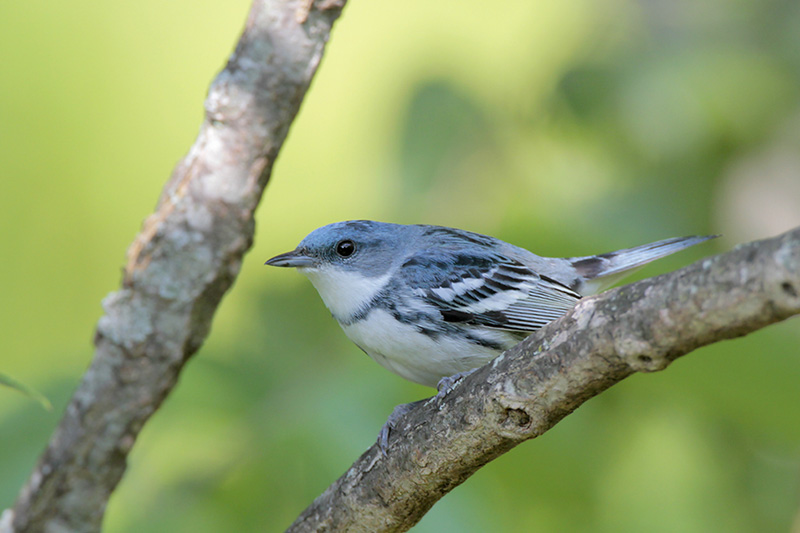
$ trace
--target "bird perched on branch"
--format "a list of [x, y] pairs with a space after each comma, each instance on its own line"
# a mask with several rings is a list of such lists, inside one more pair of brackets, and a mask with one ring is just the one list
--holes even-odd
[[308, 277], [348, 338], [382, 366], [413, 382], [434, 387], [444, 378], [451, 387], [454, 377], [480, 367], [539, 328], [572, 309], [581, 297], [599, 292], [642, 265], [714, 237], [708, 236], [674, 238], [604, 254], [571, 258], [545, 258], [495, 238], [458, 229], [427, 225], [403, 225], [361, 220], [334, 223], [314, 230], [294, 250], [269, 259], [267, 265], [296, 268]]

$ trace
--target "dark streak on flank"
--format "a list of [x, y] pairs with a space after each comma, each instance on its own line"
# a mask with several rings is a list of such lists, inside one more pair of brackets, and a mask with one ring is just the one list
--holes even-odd
[[475, 336], [471, 335], [467, 335], [466, 338], [469, 342], [494, 350], [499, 351], [503, 351], [505, 348], [505, 346], [497, 342]]

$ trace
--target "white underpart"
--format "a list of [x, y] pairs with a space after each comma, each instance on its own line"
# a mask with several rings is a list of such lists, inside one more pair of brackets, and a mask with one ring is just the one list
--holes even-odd
[[[387, 310], [375, 307], [362, 319], [342, 326], [347, 337], [381, 365], [404, 378], [424, 385], [435, 387], [441, 378], [479, 367], [496, 357], [500, 352], [456, 336], [441, 335], [433, 337], [420, 332], [413, 326], [398, 321]], [[307, 276], [317, 290], [326, 306], [340, 323], [361, 312], [386, 285], [391, 277], [391, 273], [377, 277], [367, 277], [360, 274], [331, 267], [323, 268], [297, 268], [300, 272]], [[473, 331], [474, 336], [504, 345], [507, 349], [519, 340], [506, 331], [475, 327]], [[482, 309], [498, 309], [503, 307], [505, 301], [514, 302], [524, 294], [514, 290], [512, 294], [498, 294], [477, 305]], [[479, 279], [471, 279], [454, 284], [462, 292], [478, 287], [484, 282]], [[444, 289], [452, 296], [453, 288]], [[443, 292], [442, 297], [449, 299], [447, 294]]]
[[[458, 336], [440, 335], [436, 337], [431, 337], [418, 331], [412, 326], [398, 321], [388, 312], [383, 309], [377, 308], [371, 311], [366, 318], [349, 325], [342, 325], [345, 334], [379, 364], [406, 379], [428, 386], [435, 387], [441, 378], [482, 366], [497, 356], [499, 352], [470, 342]], [[505, 331], [489, 331], [484, 329], [475, 333], [510, 346], [517, 341]]]
[[323, 267], [321, 268], [297, 268], [300, 272], [307, 276], [318, 292], [326, 306], [337, 320], [343, 320], [362, 310], [386, 285], [391, 277], [390, 273], [377, 277], [367, 277], [354, 272], [338, 269], [334, 267]]

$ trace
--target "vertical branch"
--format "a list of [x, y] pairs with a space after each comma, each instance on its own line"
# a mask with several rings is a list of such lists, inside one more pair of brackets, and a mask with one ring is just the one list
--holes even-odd
[[306, 0], [254, 0], [243, 34], [226, 67], [212, 83], [206, 102], [206, 117], [196, 141], [163, 190], [156, 211], [149, 216], [129, 250], [121, 289], [103, 300], [104, 314], [97, 326], [94, 358], [44, 453], [13, 508], [2, 515], [0, 531], [99, 531], [108, 498], [124, 473], [127, 456], [144, 424], [174, 387], [182, 367], [205, 340], [216, 308], [238, 273], [244, 253], [251, 247], [254, 225], [253, 214], [268, 181], [272, 166], [320, 61], [334, 21], [340, 14], [345, 0], [323, 2], [316, 6]]

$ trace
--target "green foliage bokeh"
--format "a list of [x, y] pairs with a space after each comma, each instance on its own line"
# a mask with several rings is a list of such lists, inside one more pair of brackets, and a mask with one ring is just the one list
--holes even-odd
[[[688, 1], [552, 0], [352, 2], [336, 26], [323, 63], [285, 145], [257, 216], [257, 239], [231, 292], [224, 300], [207, 343], [186, 368], [179, 385], [144, 430], [130, 458], [129, 470], [109, 506], [104, 528], [110, 532], [280, 531], [370, 444], [393, 406], [432, 394], [384, 371], [345, 339], [306, 280], [294, 272], [263, 267], [264, 259], [292, 248], [311, 229], [333, 221], [356, 218], [451, 225], [499, 237], [545, 255], [587, 255], [681, 234], [723, 233], [723, 238], [647, 267], [638, 277], [664, 272], [746, 240], [773, 235], [800, 223], [800, 3], [788, 0]], [[67, 3], [0, 2], [0, 43], [4, 65], [0, 88], [0, 234], [2, 240], [0, 334], [4, 342], [0, 371], [45, 393], [56, 407], [52, 414], [10, 389], [0, 388], [0, 508], [11, 506], [92, 356], [91, 340], [103, 296], [117, 287], [126, 249], [154, 204], [173, 166], [191, 144], [202, 117], [205, 90], [232, 48], [245, 18], [248, 2], [91, 3], [80, 0]], [[415, 531], [611, 531], [752, 532], [800, 530], [800, 336], [796, 319], [744, 338], [708, 347], [655, 375], [636, 375], [583, 406], [546, 435], [494, 461], [436, 505]]]

